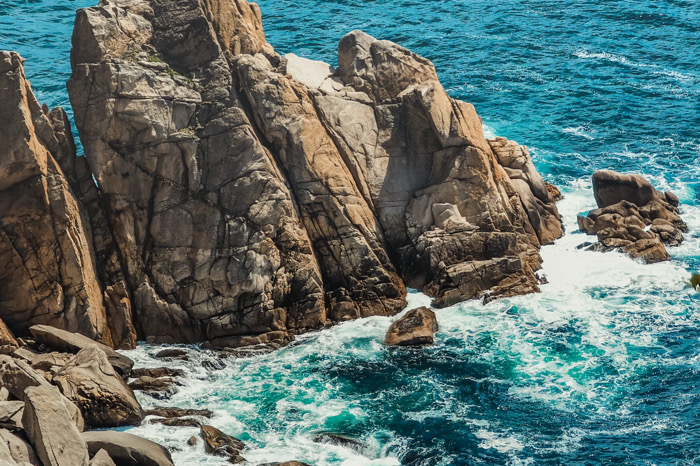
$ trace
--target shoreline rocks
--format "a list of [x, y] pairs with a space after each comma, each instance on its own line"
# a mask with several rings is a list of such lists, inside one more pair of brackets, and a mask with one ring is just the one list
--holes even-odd
[[585, 216], [578, 216], [579, 229], [585, 233], [597, 235], [600, 243], [584, 246], [589, 249], [604, 250], [619, 249], [633, 257], [642, 259], [645, 263], [654, 263], [670, 259], [665, 246], [678, 246], [683, 240], [683, 232], [687, 231], [687, 226], [679, 216], [678, 199], [673, 193], [656, 191], [648, 180], [639, 175], [626, 175], [607, 170], [594, 173], [593, 178], [594, 195], [599, 208], [590, 212]]

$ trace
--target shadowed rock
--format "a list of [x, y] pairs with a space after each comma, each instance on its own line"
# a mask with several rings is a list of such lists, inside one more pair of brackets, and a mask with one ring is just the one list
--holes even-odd
[[432, 345], [434, 340], [434, 333], [438, 331], [438, 323], [434, 312], [424, 306], [410, 311], [391, 325], [387, 332], [384, 343], [391, 346], [413, 346]]
[[89, 466], [116, 466], [114, 462], [109, 455], [105, 450], [101, 449], [94, 455], [90, 461]]
[[240, 454], [247, 447], [243, 442], [236, 438], [226, 434], [210, 425], [202, 425], [200, 429], [202, 438], [204, 441], [205, 451], [210, 454], [227, 457], [229, 462], [235, 464], [242, 463], [246, 461]]
[[32, 446], [21, 437], [5, 429], [0, 428], [0, 447], [1, 449], [3, 444], [6, 446], [12, 461], [9, 461], [11, 465], [13, 461], [19, 464], [28, 463], [34, 466], [41, 466], [41, 465]]

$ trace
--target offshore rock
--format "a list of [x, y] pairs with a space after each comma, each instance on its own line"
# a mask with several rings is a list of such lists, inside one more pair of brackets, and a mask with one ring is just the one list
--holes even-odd
[[549, 190], [534, 168], [526, 148], [502, 139], [487, 141], [473, 105], [451, 99], [439, 83], [433, 63], [393, 43], [354, 30], [338, 43], [338, 68], [292, 55], [280, 57], [265, 40], [259, 8], [242, 0], [101, 1], [98, 6], [78, 11], [73, 39], [72, 74], [68, 87], [86, 157], [65, 167], [88, 216], [110, 318], [112, 334], [124, 334], [132, 317], [140, 338], [157, 343], [211, 341], [214, 347], [235, 346], [255, 341], [288, 342], [292, 335], [340, 321], [373, 315], [394, 315], [405, 306], [406, 284], [427, 292], [439, 306], [482, 296], [507, 296], [538, 291], [539, 246], [562, 236], [561, 222]]
[[241, 452], [246, 449], [246, 445], [238, 439], [226, 434], [212, 426], [206, 424], [201, 426], [200, 431], [204, 443], [205, 451], [210, 454], [227, 457], [229, 462], [235, 464], [247, 462], [244, 458], [240, 456]]
[[75, 149], [66, 115], [60, 107], [51, 111], [39, 105], [25, 76], [21, 56], [11, 52], [0, 52], [0, 107], [4, 109], [0, 115], [0, 318], [16, 333], [25, 333], [30, 325], [44, 323], [80, 333], [109, 345], [122, 342], [112, 333], [106, 312], [103, 292], [97, 273], [92, 234], [87, 218], [87, 213], [77, 198], [60, 162], [75, 159]]
[[619, 249], [633, 257], [642, 259], [645, 263], [654, 263], [670, 259], [665, 246], [678, 246], [683, 240], [683, 232], [687, 231], [688, 227], [678, 214], [678, 198], [671, 192], [660, 192], [653, 188], [650, 182], [639, 175], [626, 175], [606, 170], [593, 174], [593, 185], [595, 198], [600, 208], [578, 217], [579, 229], [584, 232], [597, 235], [604, 250]]
[[421, 307], [410, 311], [391, 325], [387, 332], [384, 343], [391, 346], [415, 346], [432, 345], [434, 341], [434, 335], [439, 329], [435, 313], [426, 307]]

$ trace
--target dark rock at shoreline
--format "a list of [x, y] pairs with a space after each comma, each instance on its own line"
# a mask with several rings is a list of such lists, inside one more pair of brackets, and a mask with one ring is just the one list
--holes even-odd
[[158, 399], [167, 399], [178, 391], [175, 380], [170, 377], [162, 377], [156, 378], [148, 376], [141, 376], [128, 384], [131, 389], [142, 391]]
[[169, 349], [164, 349], [155, 354], [154, 358], [161, 359], [172, 359], [183, 360], [185, 361], [189, 359], [186, 351], [181, 349], [175, 348], [167, 348]]
[[365, 446], [362, 442], [348, 436], [331, 432], [322, 432], [317, 434], [314, 438], [314, 442], [321, 443], [325, 443], [342, 446], [348, 448], [352, 449], [356, 451], [361, 452]]
[[242, 463], [246, 461], [240, 454], [246, 449], [246, 445], [242, 441], [223, 432], [209, 425], [202, 425], [200, 431], [202, 438], [204, 441], [205, 451], [210, 454], [228, 457], [230, 462], [234, 464]]
[[160, 367], [156, 368], [141, 368], [132, 370], [131, 377], [138, 378], [145, 376], [156, 378], [165, 377], [183, 377], [185, 374], [184, 370], [164, 367]]
[[392, 323], [387, 332], [384, 343], [391, 346], [415, 346], [432, 345], [434, 340], [434, 333], [438, 331], [438, 323], [434, 312], [425, 307], [422, 307], [411, 310], [399, 319]]
[[188, 416], [199, 416], [207, 418], [211, 418], [213, 416], [213, 412], [207, 409], [195, 409], [171, 407], [155, 407], [145, 411], [145, 415], [150, 415], [168, 418]]
[[678, 214], [678, 198], [670, 192], [663, 193], [654, 189], [649, 182], [639, 175], [625, 175], [606, 170], [594, 173], [593, 180], [594, 194], [600, 208], [578, 217], [579, 229], [584, 232], [597, 235], [601, 246], [592, 246], [588, 249], [606, 250], [619, 249], [635, 258], [639, 258], [648, 263], [660, 262], [670, 258], [664, 245], [677, 246], [683, 241], [683, 233], [688, 228]]

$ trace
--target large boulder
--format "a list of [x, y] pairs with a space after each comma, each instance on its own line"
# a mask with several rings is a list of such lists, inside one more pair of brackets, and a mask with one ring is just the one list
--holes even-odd
[[585, 233], [597, 235], [600, 245], [587, 246], [591, 248], [606, 250], [619, 249], [633, 257], [649, 263], [659, 262], [670, 259], [665, 246], [678, 246], [683, 240], [683, 232], [687, 231], [687, 226], [678, 214], [678, 198], [672, 193], [658, 191], [652, 187], [651, 183], [640, 175], [625, 175], [606, 170], [594, 173], [593, 178], [594, 195], [600, 208], [578, 217], [579, 229]]
[[137, 425], [143, 420], [144, 414], [131, 389], [115, 371], [109, 362], [104, 352], [94, 344], [83, 349], [67, 364], [53, 375], [52, 383], [58, 386], [62, 393], [80, 408], [87, 425], [93, 428], [108, 427], [115, 427], [127, 425]]
[[116, 466], [114, 462], [106, 451], [101, 448], [90, 460], [89, 466]]
[[[26, 389], [30, 387], [52, 387], [50, 383], [40, 374], [24, 362], [5, 355], [0, 355], [0, 382], [16, 399], [25, 400]], [[57, 392], [58, 401], [62, 403], [77, 428], [82, 431], [84, 427], [84, 420], [78, 407], [59, 392]]]
[[434, 335], [438, 330], [438, 323], [434, 312], [424, 306], [416, 309], [411, 310], [399, 319], [392, 323], [385, 337], [384, 344], [392, 346], [414, 346], [431, 345], [434, 341]]
[[25, 406], [22, 421], [26, 434], [36, 451], [44, 466], [87, 466], [89, 461], [88, 451], [87, 447], [61, 399], [61, 395], [55, 387], [41, 385], [43, 386], [28, 387], [25, 391]]
[[132, 360], [125, 356], [118, 353], [108, 346], [99, 343], [78, 333], [74, 333], [46, 325], [33, 325], [29, 330], [38, 343], [42, 343], [48, 346], [65, 352], [76, 353], [90, 346], [95, 345], [105, 353], [110, 363], [119, 374], [124, 378], [128, 377], [134, 364]]
[[91, 455], [95, 455], [101, 450], [106, 451], [111, 459], [119, 466], [173, 466], [171, 455], [167, 449], [156, 443], [129, 433], [113, 431], [92, 431], [81, 434]]
[[19, 347], [18, 343], [14, 336], [2, 319], [0, 319], [0, 346], [8, 346]]
[[113, 334], [106, 311], [103, 286], [99, 278], [91, 231], [86, 212], [61, 165], [62, 160], [75, 158], [76, 154], [68, 119], [62, 109], [44, 110], [37, 101], [25, 76], [21, 56], [12, 52], [0, 52], [0, 127], [0, 244], [0, 317], [15, 333], [24, 332], [32, 324], [48, 324], [82, 334], [110, 345], [121, 343], [121, 335]]

